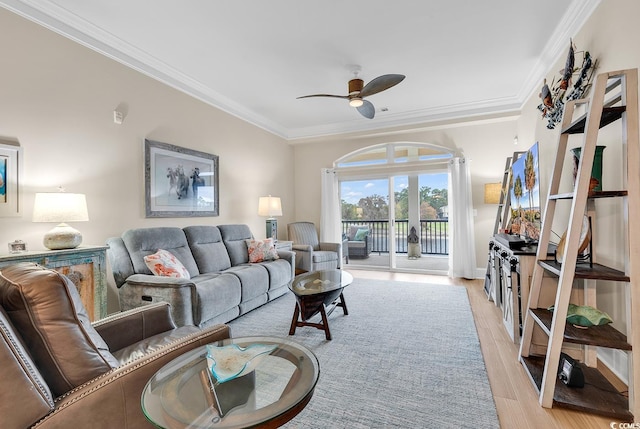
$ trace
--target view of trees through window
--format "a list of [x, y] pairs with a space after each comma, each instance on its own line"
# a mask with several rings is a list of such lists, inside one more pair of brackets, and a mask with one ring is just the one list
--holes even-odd
[[[387, 179], [375, 179], [377, 180], [353, 181], [341, 181], [341, 207], [343, 220], [389, 220], [389, 210], [388, 183]], [[442, 219], [447, 217], [448, 196], [446, 172], [435, 174], [423, 174], [419, 176], [420, 220]], [[408, 219], [409, 197], [408, 180], [407, 176], [394, 177], [395, 188], [394, 192], [396, 219]]]

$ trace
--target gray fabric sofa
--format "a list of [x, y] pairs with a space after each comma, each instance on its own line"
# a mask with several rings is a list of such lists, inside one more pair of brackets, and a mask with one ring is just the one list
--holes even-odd
[[[155, 302], [165, 301], [170, 303], [173, 319], [178, 326], [191, 325], [203, 327], [219, 323], [225, 323], [286, 293], [295, 273], [295, 252], [278, 250], [279, 259], [249, 264], [248, 248], [245, 240], [254, 238], [248, 225], [235, 225], [141, 228], [125, 231], [121, 236], [107, 239], [107, 253], [116, 285], [119, 289], [120, 309], [126, 310]], [[154, 276], [143, 261], [145, 256], [155, 253], [159, 248], [169, 251], [183, 264], [190, 274], [190, 279]]]

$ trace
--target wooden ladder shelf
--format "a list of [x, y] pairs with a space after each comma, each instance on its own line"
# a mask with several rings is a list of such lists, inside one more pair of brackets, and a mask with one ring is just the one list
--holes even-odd
[[[640, 417], [640, 374], [632, 365], [640, 361], [640, 324], [637, 318], [640, 313], [639, 267], [640, 259], [640, 155], [638, 129], [638, 70], [632, 69], [598, 74], [590, 100], [574, 100], [567, 103], [565, 111], [545, 209], [528, 304], [520, 349], [520, 360], [539, 394], [539, 402], [544, 407], [561, 406], [576, 410], [608, 416], [621, 422], [631, 422]], [[624, 269], [614, 269], [598, 263], [596, 245], [592, 247], [590, 263], [578, 262], [578, 258], [584, 215], [591, 218], [592, 231], [595, 226], [595, 200], [603, 198], [622, 198], [621, 213], [617, 221], [624, 226], [626, 241]], [[626, 293], [626, 335], [609, 325], [580, 329], [566, 322], [572, 290], [581, 289], [584, 304], [596, 307], [596, 288], [603, 279], [612, 282]], [[624, 191], [590, 191], [591, 174], [600, 128], [617, 121], [622, 125], [622, 173]], [[596, 349], [591, 345], [621, 350], [628, 354], [628, 394], [619, 393], [597, 368]], [[563, 201], [570, 202], [564, 261], [549, 260], [547, 253], [557, 204]], [[581, 156], [572, 193], [559, 193], [568, 140], [571, 134], [582, 134]], [[572, 355], [578, 354], [585, 380], [584, 388], [567, 387], [558, 377], [558, 368], [563, 350]], [[555, 284], [554, 312], [541, 303], [541, 291], [552, 286], [548, 283]], [[539, 352], [532, 343], [534, 329], [544, 332], [548, 340], [545, 351]], [[577, 107], [583, 107], [586, 113], [574, 120]]]

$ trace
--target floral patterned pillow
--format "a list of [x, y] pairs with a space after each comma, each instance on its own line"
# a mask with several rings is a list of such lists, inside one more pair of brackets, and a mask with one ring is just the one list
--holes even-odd
[[274, 242], [272, 238], [270, 238], [263, 240], [246, 240], [249, 256], [249, 262], [253, 263], [258, 262], [279, 259], [275, 246]]
[[180, 261], [170, 252], [159, 248], [156, 253], [144, 257], [145, 263], [155, 276], [159, 276], [190, 279], [190, 275], [188, 271]]

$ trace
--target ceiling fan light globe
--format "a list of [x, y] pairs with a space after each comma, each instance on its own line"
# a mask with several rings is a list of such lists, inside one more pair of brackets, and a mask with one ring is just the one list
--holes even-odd
[[349, 105], [352, 107], [359, 107], [363, 105], [363, 100], [360, 98], [353, 98], [349, 101]]

